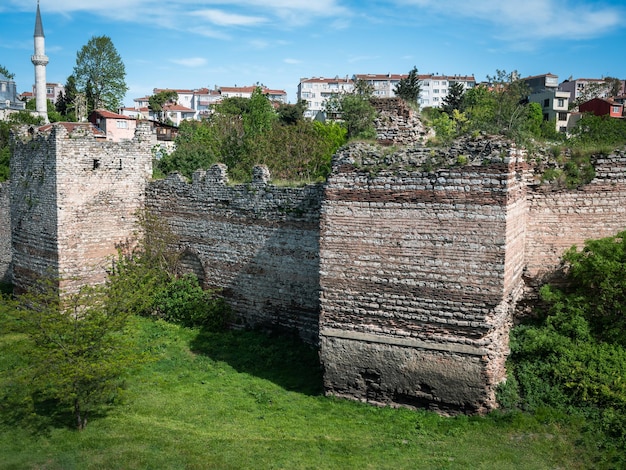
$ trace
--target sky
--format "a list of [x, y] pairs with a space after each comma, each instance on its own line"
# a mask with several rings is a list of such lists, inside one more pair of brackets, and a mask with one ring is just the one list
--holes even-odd
[[[48, 63], [47, 82], [64, 83], [73, 70], [77, 52], [94, 36], [109, 36], [123, 61], [129, 90], [124, 101], [126, 106], [133, 106], [133, 99], [151, 95], [154, 88], [194, 89], [206, 87], [262, 85], [287, 92], [289, 101], [295, 104], [298, 82], [305, 77], [343, 77], [358, 74], [406, 74], [415, 66], [421, 74], [474, 75], [478, 82], [499, 70], [518, 71], [522, 77], [550, 73], [558, 75], [559, 79], [616, 77], [626, 80], [626, 2], [621, 0], [212, 0], [40, 0]], [[18, 92], [30, 91], [34, 82], [34, 69], [32, 62], [36, 0], [0, 0], [0, 63], [15, 75]]]

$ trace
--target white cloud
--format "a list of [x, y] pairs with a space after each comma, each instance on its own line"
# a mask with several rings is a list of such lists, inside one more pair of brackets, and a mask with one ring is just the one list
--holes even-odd
[[282, 61], [287, 64], [294, 65], [301, 64], [302, 62], [301, 60], [290, 58], [286, 58]]
[[513, 1], [491, 0], [448, 0], [444, 2], [436, 0], [396, 0], [403, 6], [412, 5], [421, 10], [426, 10], [443, 16], [460, 18], [465, 17], [479, 20], [496, 27], [499, 39], [516, 41], [522, 38], [527, 41], [555, 38], [576, 40], [604, 35], [609, 30], [624, 25], [624, 11], [616, 7], [604, 6], [589, 2], [585, 3], [572, 0], [535, 0]]
[[187, 67], [193, 68], [207, 65], [208, 62], [207, 59], [200, 57], [192, 57], [189, 58], [170, 59], [170, 62]]
[[264, 18], [256, 16], [250, 16], [228, 13], [222, 10], [208, 9], [206, 10], [198, 10], [190, 13], [190, 16], [197, 17], [195, 16], [203, 17], [213, 24], [221, 26], [242, 26], [255, 25], [268, 21]]

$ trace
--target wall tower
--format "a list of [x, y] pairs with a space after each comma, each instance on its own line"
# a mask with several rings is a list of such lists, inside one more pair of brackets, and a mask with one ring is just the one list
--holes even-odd
[[45, 53], [45, 39], [40, 12], [39, 0], [37, 6], [35, 30], [34, 31], [34, 55], [30, 58], [35, 68], [36, 100], [36, 110], [38, 115], [43, 117], [45, 122], [48, 123], [47, 108], [46, 85], [46, 66], [49, 60]]

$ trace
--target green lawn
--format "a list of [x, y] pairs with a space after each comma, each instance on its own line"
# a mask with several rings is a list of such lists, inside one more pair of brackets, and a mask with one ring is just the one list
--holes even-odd
[[[447, 418], [426, 412], [378, 407], [325, 397], [321, 388], [321, 375], [317, 353], [293, 339], [266, 336], [255, 332], [206, 333], [158, 322], [140, 319], [138, 323], [142, 344], [156, 358], [130, 379], [122, 402], [100, 416], [92, 417], [85, 431], [79, 432], [68, 427], [72, 420], [68, 415], [43, 413], [37, 416], [0, 415], [0, 469], [13, 469], [382, 469], [577, 469], [594, 468], [591, 455], [575, 446], [581, 431], [576, 424], [560, 425], [538, 417], [521, 414]], [[15, 337], [0, 337], [0, 370], [11, 362], [11, 344]]]

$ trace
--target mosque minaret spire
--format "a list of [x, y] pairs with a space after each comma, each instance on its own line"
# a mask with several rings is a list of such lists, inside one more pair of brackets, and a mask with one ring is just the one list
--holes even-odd
[[45, 54], [45, 39], [41, 17], [39, 1], [37, 3], [36, 21], [34, 35], [34, 55], [30, 58], [35, 68], [36, 111], [38, 115], [42, 116], [47, 124], [48, 121], [47, 110], [47, 101], [46, 90], [47, 86], [46, 79], [46, 66], [50, 60]]

